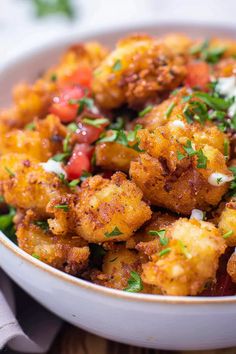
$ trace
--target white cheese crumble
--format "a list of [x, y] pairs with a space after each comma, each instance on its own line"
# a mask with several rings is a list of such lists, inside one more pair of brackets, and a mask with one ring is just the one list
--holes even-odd
[[204, 214], [202, 210], [197, 209], [193, 209], [190, 216], [190, 219], [203, 220], [204, 218]]
[[52, 172], [58, 175], [63, 174], [66, 178], [67, 176], [67, 175], [60, 162], [57, 162], [51, 159], [50, 159], [45, 163], [40, 163], [40, 164], [44, 170], [44, 171], [48, 172]]
[[[230, 98], [235, 97], [236, 99], [236, 77], [234, 76], [230, 76], [232, 77], [223, 77], [218, 79], [218, 82], [215, 88], [218, 93], [226, 97], [226, 98]], [[233, 117], [236, 113], [236, 102], [234, 102], [229, 108], [228, 113], [229, 117]]]
[[213, 172], [208, 178], [208, 183], [214, 186], [220, 186], [224, 184], [233, 180], [234, 178], [231, 176], [226, 175], [218, 172]]
[[184, 122], [183, 122], [180, 120], [173, 120], [175, 121], [171, 122], [172, 125], [176, 127], [179, 127], [184, 128], [185, 126]]

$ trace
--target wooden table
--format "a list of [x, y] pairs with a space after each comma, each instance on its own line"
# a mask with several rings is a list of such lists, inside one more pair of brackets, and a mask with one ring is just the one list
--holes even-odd
[[51, 349], [48, 354], [236, 354], [236, 348], [220, 350], [202, 351], [190, 351], [180, 352], [164, 351], [141, 348], [139, 348], [109, 341], [76, 328], [69, 325], [65, 325], [57, 337]]

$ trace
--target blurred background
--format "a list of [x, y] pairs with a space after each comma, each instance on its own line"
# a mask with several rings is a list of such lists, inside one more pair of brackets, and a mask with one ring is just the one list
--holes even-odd
[[45, 41], [49, 41], [53, 39], [60, 40], [60, 36], [70, 33], [77, 33], [92, 30], [100, 30], [108, 27], [151, 22], [179, 22], [225, 24], [236, 26], [235, 18], [236, 8], [236, 0], [0, 0], [0, 63], [7, 59], [9, 55], [16, 51], [24, 51], [25, 48], [34, 47]]

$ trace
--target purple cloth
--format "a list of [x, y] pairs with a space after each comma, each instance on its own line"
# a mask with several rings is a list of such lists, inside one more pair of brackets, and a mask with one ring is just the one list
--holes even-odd
[[6, 346], [14, 350], [25, 353], [43, 353], [47, 351], [59, 330], [61, 326], [62, 321], [42, 307], [10, 281], [8, 277], [0, 269], [0, 350]]

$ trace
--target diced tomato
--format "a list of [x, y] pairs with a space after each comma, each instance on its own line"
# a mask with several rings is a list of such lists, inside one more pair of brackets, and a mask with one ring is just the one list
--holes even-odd
[[67, 76], [65, 80], [67, 84], [78, 84], [85, 88], [89, 88], [88, 89], [91, 87], [92, 77], [92, 72], [91, 68], [87, 66], [83, 66], [83, 67], [78, 68], [74, 73], [69, 76]]
[[78, 142], [79, 143], [84, 143], [91, 144], [96, 141], [99, 137], [103, 130], [103, 128], [98, 128], [91, 125], [79, 123], [78, 126], [78, 128], [76, 132], [76, 139]]
[[68, 180], [71, 180], [80, 178], [84, 170], [85, 171], [91, 171], [91, 159], [95, 148], [87, 144], [77, 144], [74, 149], [71, 157], [65, 169], [67, 173]]
[[71, 100], [76, 99], [81, 99], [84, 95], [84, 90], [79, 86], [72, 86], [74, 87], [65, 88], [59, 96], [54, 97], [52, 107], [51, 105], [50, 112], [53, 114], [57, 115], [63, 123], [68, 123], [76, 119], [78, 108], [78, 104], [72, 104], [68, 102]]
[[210, 81], [210, 68], [208, 64], [204, 62], [192, 62], [187, 65], [187, 76], [185, 80], [185, 84], [188, 86], [192, 88], [196, 87], [202, 90], [207, 90], [207, 86]]

